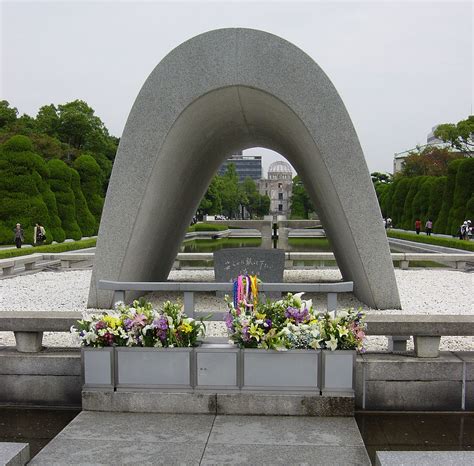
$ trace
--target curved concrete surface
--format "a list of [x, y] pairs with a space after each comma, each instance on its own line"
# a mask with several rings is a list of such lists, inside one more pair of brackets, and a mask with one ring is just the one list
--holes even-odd
[[388, 246], [374, 189], [356, 133], [342, 101], [333, 85], [318, 65], [300, 49], [278, 37], [261, 31], [245, 29], [222, 29], [208, 32], [193, 38], [177, 47], [158, 64], [144, 84], [131, 110], [120, 144], [109, 185], [100, 227], [88, 304], [91, 308], [111, 306], [111, 294], [96, 288], [96, 280], [157, 281], [166, 279], [189, 223], [212, 177], [223, 160], [237, 150], [258, 146], [270, 148], [285, 156], [301, 176], [318, 210], [318, 215], [331, 242], [344, 279], [354, 281], [356, 296], [374, 308], [400, 308], [400, 302]]

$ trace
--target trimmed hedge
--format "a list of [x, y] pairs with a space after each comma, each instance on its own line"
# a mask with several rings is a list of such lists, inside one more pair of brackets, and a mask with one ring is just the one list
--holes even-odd
[[470, 241], [440, 237], [433, 236], [429, 236], [422, 234], [418, 235], [414, 233], [394, 231], [389, 229], [387, 232], [387, 236], [394, 238], [403, 239], [416, 242], [441, 246], [451, 248], [461, 249], [469, 251], [474, 251], [474, 241]]
[[[456, 235], [463, 222], [468, 219], [467, 214], [467, 204], [473, 194], [474, 186], [474, 158], [465, 158], [467, 159], [462, 159], [458, 166], [453, 197], [453, 202], [449, 212], [450, 232], [451, 235]], [[470, 216], [469, 219], [473, 220]]]
[[216, 224], [198, 223], [188, 228], [189, 233], [190, 232], [195, 231], [223, 231], [228, 229], [230, 228], [226, 225]]
[[71, 187], [74, 194], [75, 202], [75, 206], [77, 222], [84, 236], [92, 236], [97, 234], [97, 224], [94, 217], [90, 211], [81, 188], [80, 177], [77, 171], [71, 168], [69, 168], [71, 176]]
[[36, 253], [58, 253], [89, 248], [96, 246], [96, 238], [89, 238], [91, 239], [82, 240], [75, 242], [69, 242], [54, 244], [45, 245], [36, 247], [16, 249], [0, 250], [0, 259], [10, 258], [28, 255]]
[[49, 171], [43, 159], [32, 152], [32, 142], [27, 136], [14, 136], [5, 142], [0, 148], [0, 200], [0, 243], [9, 244], [13, 241], [13, 229], [16, 223], [21, 223], [25, 237], [25, 242], [33, 243], [33, 229], [36, 222], [41, 222], [45, 227], [48, 238], [53, 239], [59, 242], [64, 240], [65, 236], [57, 212], [56, 199], [48, 184]]
[[95, 230], [98, 230], [98, 226], [100, 222], [101, 215], [104, 202], [102, 186], [104, 181], [104, 177], [99, 165], [93, 157], [89, 155], [81, 155], [74, 163], [74, 167], [79, 174], [82, 191], [84, 195], [90, 211], [94, 217], [96, 222], [95, 226]]
[[71, 172], [69, 167], [62, 161], [58, 159], [53, 159], [47, 163], [50, 173], [49, 184], [55, 196], [57, 205], [58, 213], [61, 220], [61, 225], [67, 238], [71, 238], [75, 240], [80, 240], [83, 235], [76, 219], [75, 197], [71, 185]]

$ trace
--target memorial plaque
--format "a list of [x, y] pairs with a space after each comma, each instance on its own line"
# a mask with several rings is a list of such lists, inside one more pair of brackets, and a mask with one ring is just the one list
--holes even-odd
[[[265, 283], [282, 283], [285, 263], [285, 251], [278, 249], [246, 248], [231, 248], [227, 249], [222, 249], [214, 252], [214, 269], [216, 282], [230, 282], [236, 279], [240, 275], [244, 274], [253, 275], [257, 275], [260, 280]], [[265, 293], [266, 298], [275, 299], [281, 298], [281, 293], [276, 292]], [[221, 291], [217, 296], [224, 295]]]

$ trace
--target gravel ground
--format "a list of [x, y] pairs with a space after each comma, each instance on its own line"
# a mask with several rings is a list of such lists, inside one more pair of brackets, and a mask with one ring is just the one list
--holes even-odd
[[[401, 298], [403, 311], [398, 310], [378, 311], [369, 309], [350, 293], [339, 294], [338, 303], [340, 308], [361, 307], [369, 313], [446, 314], [473, 314], [474, 275], [450, 269], [424, 269], [404, 270], [396, 269], [395, 272]], [[43, 272], [0, 280], [0, 311], [20, 311], [35, 310], [39, 311], [64, 310], [85, 311], [91, 273], [90, 269], [59, 272]], [[285, 270], [285, 281], [292, 282], [319, 281], [332, 281], [342, 279], [338, 269], [320, 269], [316, 270]], [[170, 272], [170, 280], [183, 281], [214, 281], [214, 274], [212, 270], [182, 270]], [[225, 302], [209, 293], [196, 294], [196, 311], [210, 311], [225, 310]], [[441, 337], [441, 350], [474, 350], [474, 337]], [[79, 346], [70, 334], [46, 332], [44, 336], [44, 345], [49, 346]], [[367, 338], [367, 351], [383, 351], [387, 349], [387, 338], [374, 336]], [[157, 305], [165, 300], [178, 298], [178, 293], [156, 294], [152, 293], [146, 297]], [[208, 323], [208, 336], [225, 336], [224, 323]], [[312, 298], [317, 309], [325, 310], [327, 296], [306, 294], [307, 299]], [[15, 344], [12, 332], [0, 332], [0, 346]], [[414, 346], [409, 341], [409, 350]]]

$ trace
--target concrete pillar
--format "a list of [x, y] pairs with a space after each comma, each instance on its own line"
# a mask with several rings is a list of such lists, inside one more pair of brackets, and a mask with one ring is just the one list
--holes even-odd
[[414, 336], [415, 352], [417, 357], [424, 358], [435, 358], [439, 356], [439, 352], [440, 336]]
[[16, 347], [17, 351], [22, 352], [38, 352], [42, 350], [42, 344], [43, 332], [24, 332], [16, 331], [14, 332], [16, 343]]
[[388, 351], [391, 352], [395, 353], [400, 352], [406, 352], [407, 350], [407, 340], [411, 337], [409, 336], [390, 336], [392, 337], [388, 337]]
[[278, 231], [278, 248], [280, 249], [287, 250], [288, 248], [288, 242], [289, 228], [283, 227], [279, 224]]
[[262, 238], [262, 242], [261, 247], [265, 249], [272, 249], [272, 224], [273, 223], [269, 222], [266, 224], [262, 225], [261, 230], [260, 228]]
[[409, 266], [409, 261], [407, 260], [404, 260], [400, 261], [400, 268], [404, 270], [407, 270]]
[[454, 264], [456, 264], [456, 269], [460, 270], [464, 270], [466, 267], [466, 262], [464, 261], [458, 261]]

